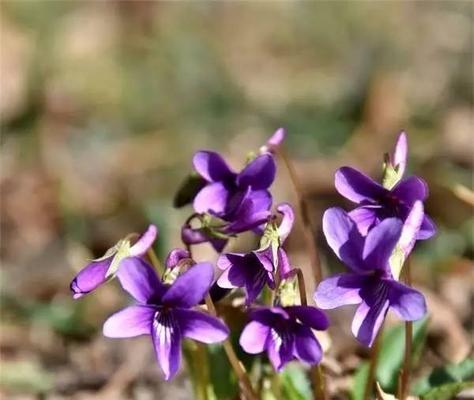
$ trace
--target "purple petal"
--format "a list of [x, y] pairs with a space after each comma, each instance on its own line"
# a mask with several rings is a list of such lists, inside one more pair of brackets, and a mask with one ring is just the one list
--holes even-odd
[[181, 231], [181, 238], [184, 244], [198, 244], [206, 242], [210, 240], [209, 236], [206, 233], [203, 229], [195, 229], [190, 226], [186, 224], [182, 226]]
[[402, 221], [396, 218], [387, 218], [369, 231], [364, 244], [363, 256], [364, 262], [368, 269], [375, 270], [380, 269], [382, 270], [387, 268], [389, 259], [400, 237], [403, 224]]
[[193, 165], [196, 171], [204, 178], [210, 182], [217, 182], [222, 181], [234, 179], [235, 175], [230, 169], [227, 164], [218, 153], [209, 151], [199, 151], [195, 153], [193, 160]]
[[403, 253], [405, 258], [409, 255], [415, 244], [417, 236], [423, 221], [424, 216], [424, 212], [423, 203], [420, 201], [416, 201], [413, 206], [403, 225], [401, 235], [398, 243]]
[[181, 260], [192, 257], [190, 255], [190, 254], [187, 250], [180, 248], [176, 248], [172, 250], [171, 250], [168, 255], [165, 261], [165, 264], [166, 268], [174, 268]]
[[265, 269], [261, 268], [254, 271], [249, 271], [247, 277], [245, 284], [245, 287], [247, 295], [246, 301], [246, 305], [253, 303], [262, 291], [266, 283], [271, 287], [274, 287], [274, 281], [272, 275], [268, 273]]
[[437, 229], [435, 224], [430, 217], [428, 217], [425, 213], [423, 221], [417, 236], [417, 240], [425, 240], [430, 238], [436, 234]]
[[238, 287], [244, 287], [246, 280], [246, 276], [245, 272], [240, 267], [236, 266], [228, 269], [223, 272], [219, 277], [217, 281], [218, 286], [225, 289], [230, 289]]
[[280, 247], [278, 250], [278, 269], [281, 279], [283, 279], [288, 278], [291, 274], [293, 270], [293, 269], [290, 264], [289, 259], [285, 251]]
[[428, 186], [424, 180], [415, 176], [413, 176], [399, 182], [396, 186], [392, 189], [391, 194], [402, 201], [406, 206], [410, 207], [418, 200], [423, 201], [427, 198], [428, 194]]
[[407, 321], [413, 321], [421, 319], [426, 314], [427, 310], [425, 299], [423, 295], [418, 291], [402, 284], [396, 281], [392, 281], [388, 284], [390, 285], [388, 297], [389, 299], [391, 309], [395, 312], [400, 319]]
[[297, 325], [294, 330], [295, 339], [294, 340], [294, 354], [298, 359], [311, 365], [318, 364], [321, 360], [323, 352], [321, 347], [319, 343], [310, 328], [301, 325]]
[[374, 208], [364, 207], [358, 207], [348, 213], [349, 217], [354, 221], [361, 235], [366, 236], [370, 228], [371, 228], [375, 225], [377, 216], [376, 212]]
[[209, 241], [212, 246], [217, 253], [221, 253], [224, 249], [226, 245], [228, 242], [228, 240], [224, 239], [217, 239], [213, 238], [209, 240]]
[[229, 334], [229, 330], [225, 324], [219, 319], [199, 311], [180, 309], [175, 309], [173, 312], [180, 328], [181, 335], [205, 343], [216, 343], [225, 340]]
[[158, 230], [156, 226], [151, 224], [146, 231], [130, 249], [130, 256], [140, 256], [144, 255], [153, 244], [158, 234]]
[[178, 277], [162, 298], [162, 303], [171, 306], [187, 308], [191, 307], [199, 303], [206, 295], [212, 283], [214, 276], [214, 272], [212, 264], [203, 262], [196, 264]]
[[261, 265], [260, 267], [262, 267], [269, 272], [274, 272], [275, 268], [273, 260], [273, 252], [271, 247], [269, 247], [262, 250], [254, 251], [253, 253], [257, 258]]
[[140, 303], [153, 303], [158, 304], [166, 288], [160, 281], [157, 276], [154, 269], [142, 259], [135, 257], [130, 257], [123, 260], [117, 273], [117, 276], [124, 290], [125, 290]]
[[392, 162], [394, 167], [398, 166], [398, 170], [399, 176], [403, 176], [406, 168], [407, 160], [408, 146], [406, 133], [403, 130], [399, 135], [396, 144], [392, 159]]
[[77, 299], [92, 291], [102, 284], [107, 280], [106, 275], [114, 256], [98, 261], [94, 261], [89, 264], [80, 271], [71, 282], [70, 287], [73, 294], [73, 298]]
[[249, 199], [252, 201], [254, 209], [257, 212], [270, 210], [272, 203], [272, 197], [271, 193], [267, 190], [252, 190], [249, 194]]
[[352, 324], [352, 331], [354, 335], [359, 341], [369, 347], [371, 347], [383, 322], [389, 307], [388, 293], [388, 289], [374, 284], [369, 293], [365, 293], [363, 302], [357, 308]]
[[314, 295], [314, 299], [318, 307], [325, 309], [333, 309], [344, 305], [359, 304], [362, 300], [359, 293], [361, 288], [365, 286], [367, 282], [367, 277], [365, 276], [354, 274], [339, 274], [323, 280], [318, 286]]
[[335, 186], [337, 191], [343, 196], [356, 203], [360, 203], [363, 201], [376, 202], [388, 191], [379, 184], [360, 172], [350, 167], [343, 167], [336, 171], [335, 180]]
[[329, 325], [329, 320], [323, 312], [319, 310], [315, 307], [309, 306], [292, 306], [288, 307], [285, 307], [286, 311], [292, 316], [296, 318], [303, 324], [317, 330], [326, 330]]
[[277, 331], [273, 330], [267, 341], [267, 353], [270, 361], [276, 371], [280, 372], [285, 365], [293, 359], [294, 339], [293, 335], [284, 334], [284, 335]]
[[268, 338], [270, 334], [270, 326], [265, 325], [258, 321], [252, 321], [244, 327], [239, 340], [240, 345], [244, 350], [246, 352], [250, 354], [257, 354], [263, 352], [265, 349]]
[[198, 213], [205, 213], [211, 211], [217, 214], [221, 214], [226, 211], [227, 203], [229, 197], [229, 193], [227, 189], [222, 182], [216, 182], [207, 185], [202, 189], [199, 192], [194, 199], [193, 204], [194, 210]]
[[254, 190], [266, 189], [271, 185], [274, 180], [276, 171], [276, 167], [274, 159], [271, 154], [266, 153], [257, 157], [246, 166], [237, 176], [237, 184], [241, 189], [250, 186]]
[[339, 208], [331, 208], [326, 210], [323, 216], [323, 231], [329, 245], [341, 261], [342, 261], [349, 267], [357, 271], [363, 270], [361, 257], [363, 244], [363, 239], [357, 229], [356, 225], [350, 218], [345, 211]]
[[181, 356], [181, 336], [179, 331], [179, 327], [176, 322], [173, 315], [168, 312], [165, 317], [162, 313], [156, 316], [153, 323], [152, 338], [155, 352], [157, 360], [167, 380], [171, 379], [179, 369]]
[[284, 128], [279, 128], [279, 129], [275, 131], [271, 137], [267, 140], [267, 146], [271, 147], [275, 147], [280, 145], [284, 140], [286, 135], [286, 132]]
[[229, 224], [225, 227], [224, 231], [229, 234], [233, 234], [242, 232], [253, 229], [266, 222], [267, 222], [271, 215], [270, 211], [266, 210], [258, 210], [253, 202], [251, 198], [247, 198], [242, 204], [237, 215], [232, 218], [234, 218], [233, 222]]
[[295, 219], [294, 211], [290, 204], [286, 203], [280, 203], [276, 208], [279, 213], [283, 216], [280, 224], [278, 228], [278, 232], [280, 237], [281, 244], [286, 240], [292, 229]]
[[151, 334], [152, 324], [153, 318], [156, 312], [156, 308], [149, 306], [137, 305], [128, 307], [110, 316], [105, 322], [103, 326], [103, 335], [110, 338], [126, 338], [138, 336], [140, 335]]

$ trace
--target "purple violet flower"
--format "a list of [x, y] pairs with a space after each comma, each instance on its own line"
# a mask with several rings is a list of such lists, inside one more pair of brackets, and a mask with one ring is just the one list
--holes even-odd
[[[426, 305], [424, 297], [420, 292], [402, 284], [394, 279], [389, 262], [394, 250], [399, 242], [402, 234], [402, 230], [405, 229], [405, 236], [402, 241], [403, 245], [407, 250], [407, 243], [412, 243], [416, 233], [416, 225], [406, 224], [404, 229], [401, 220], [394, 218], [387, 218], [370, 230], [365, 238], [360, 234], [355, 223], [344, 210], [337, 208], [331, 208], [326, 211], [323, 217], [323, 229], [327, 242], [338, 257], [342, 261], [350, 268], [351, 272], [336, 275], [322, 281], [315, 292], [314, 298], [319, 308], [330, 309], [351, 304], [359, 304], [352, 323], [352, 332], [361, 343], [371, 346], [389, 309], [393, 310], [398, 317], [406, 321], [413, 321], [422, 318], [426, 313]], [[421, 219], [419, 205], [416, 205], [418, 217], [411, 215], [413, 219]]]
[[268, 223], [263, 235], [260, 249], [247, 253], [227, 253], [220, 256], [217, 262], [217, 266], [224, 271], [216, 282], [220, 287], [229, 289], [239, 287], [244, 287], [246, 292], [246, 304], [249, 305], [256, 299], [266, 284], [272, 289], [275, 289], [275, 279], [274, 275], [278, 270], [282, 278], [289, 276], [291, 268], [286, 253], [281, 246], [291, 231], [294, 221], [294, 212], [290, 205], [285, 202], [277, 206], [277, 211], [283, 215], [279, 228], [272, 221]]
[[[348, 199], [360, 205], [348, 214], [356, 223], [360, 232], [365, 235], [375, 226], [386, 218], [396, 217], [404, 221], [407, 217], [416, 200], [423, 201], [428, 197], [428, 189], [425, 181], [417, 177], [410, 177], [402, 180], [398, 183], [390, 190], [385, 188], [381, 185], [355, 169], [348, 167], [342, 167], [336, 172], [335, 183], [336, 188], [339, 193]], [[425, 214], [423, 221], [417, 237], [418, 240], [428, 239], [434, 235], [436, 231], [435, 223]]]
[[150, 334], [158, 362], [167, 380], [171, 379], [179, 369], [181, 357], [181, 342], [184, 336], [204, 343], [214, 343], [223, 341], [228, 337], [229, 331], [225, 324], [220, 320], [203, 312], [191, 309], [201, 301], [208, 291], [212, 283], [214, 275], [213, 266], [209, 263], [198, 263], [178, 277], [172, 285], [165, 285], [159, 280], [152, 267], [144, 261], [139, 259], [135, 260], [129, 258], [122, 261], [122, 266], [118, 272], [118, 277], [123, 288], [136, 300], [137, 304], [127, 307], [108, 318], [103, 327], [103, 335], [112, 338], [126, 338]]
[[193, 158], [193, 165], [198, 174], [208, 182], [198, 193], [194, 199], [193, 205], [196, 213], [209, 213], [227, 221], [236, 221], [235, 214], [245, 199], [250, 198], [256, 208], [256, 212], [269, 209], [272, 201], [271, 193], [267, 190], [275, 179], [276, 166], [272, 155], [268, 153], [258, 156], [247, 164], [241, 172], [235, 174], [218, 153], [209, 151], [198, 151]]
[[155, 225], [149, 225], [147, 230], [138, 240], [135, 244], [131, 245], [128, 239], [120, 240], [115, 246], [108, 250], [104, 256], [98, 259], [94, 260], [85, 267], [75, 276], [70, 285], [70, 288], [73, 294], [73, 298], [77, 299], [94, 290], [101, 285], [115, 276], [123, 260], [127, 258], [138, 259], [144, 255], [152, 245], [156, 238], [158, 231]]
[[247, 353], [256, 354], [266, 351], [270, 361], [277, 372], [281, 371], [285, 364], [295, 359], [311, 365], [319, 364], [322, 357], [322, 348], [311, 329], [326, 330], [329, 324], [328, 320], [323, 312], [314, 307], [306, 306], [291, 306], [283, 307], [259, 308], [252, 312], [250, 322], [244, 327], [240, 339], [240, 345]]
[[197, 214], [193, 217], [200, 221], [200, 226], [195, 228], [191, 227], [191, 220], [183, 225], [181, 233], [183, 242], [187, 244], [197, 244], [206, 242], [210, 242], [217, 252], [221, 252], [227, 243], [230, 237], [249, 230], [257, 229], [269, 219], [271, 215], [266, 197], [259, 197], [264, 193], [263, 191], [253, 192], [249, 186], [245, 192], [241, 192], [238, 196], [236, 195], [230, 205], [232, 212], [227, 216], [228, 220], [223, 219], [208, 213], [202, 214]]

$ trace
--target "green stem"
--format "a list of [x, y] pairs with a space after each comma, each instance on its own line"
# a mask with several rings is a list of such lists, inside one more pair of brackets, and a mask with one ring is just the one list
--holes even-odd
[[372, 347], [371, 354], [371, 358], [370, 362], [368, 375], [365, 387], [364, 394], [364, 399], [369, 400], [372, 394], [374, 386], [376, 370], [378, 361], [378, 356], [380, 348], [380, 344], [383, 332], [383, 324], [379, 330]]
[[[322, 369], [320, 365], [316, 365], [311, 368], [310, 376], [312, 381], [313, 393], [313, 398], [320, 400], [326, 400], [325, 383], [324, 375]], [[303, 306], [307, 306], [307, 298], [306, 293], [304, 276], [300, 268], [295, 268], [297, 275], [299, 295], [300, 295], [300, 304]]]
[[[400, 374], [400, 384], [398, 396], [400, 400], [405, 400], [409, 392], [410, 381], [411, 365], [412, 340], [413, 330], [413, 323], [410, 321], [405, 321], [405, 348], [403, 364]], [[411, 274], [411, 269], [409, 260], [407, 258], [405, 268], [405, 281], [407, 286], [411, 287], [412, 283]]]
[[[229, 361], [240, 383], [241, 389], [246, 399], [251, 400], [258, 400], [258, 397], [253, 388], [250, 379], [244, 366], [238, 358], [235, 352], [231, 343], [230, 339], [226, 339], [223, 343], [223, 347]], [[206, 304], [211, 315], [217, 316], [217, 312], [214, 304], [209, 294], [208, 294], [205, 299]]]

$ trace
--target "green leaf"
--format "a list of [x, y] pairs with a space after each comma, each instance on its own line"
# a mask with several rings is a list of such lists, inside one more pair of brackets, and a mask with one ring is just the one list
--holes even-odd
[[458, 382], [446, 384], [432, 389], [425, 394], [421, 396], [421, 400], [448, 400], [452, 399], [459, 393], [464, 389], [469, 388], [474, 388], [474, 381], [471, 382]]
[[207, 347], [208, 351], [208, 355], [210, 375], [210, 380], [213, 386], [216, 397], [223, 400], [236, 398], [238, 391], [238, 383], [224, 351], [223, 347], [219, 345], [211, 345]]
[[283, 399], [294, 400], [308, 400], [312, 398], [311, 390], [311, 386], [307, 376], [302, 366], [296, 363], [289, 363], [281, 374], [281, 379], [283, 395]]
[[354, 375], [354, 380], [352, 390], [352, 400], [364, 400], [364, 395], [366, 383], [368, 378], [369, 370], [369, 362], [362, 362], [359, 366]]
[[[403, 361], [405, 344], [405, 323], [394, 327], [385, 332], [383, 336], [379, 356], [376, 373], [377, 380], [384, 389], [393, 392], [396, 387], [399, 372]], [[425, 341], [427, 329], [428, 318], [426, 316], [424, 319], [417, 321], [413, 324], [412, 357], [412, 364], [416, 362], [420, 355]]]
[[474, 359], [467, 359], [458, 364], [452, 364], [434, 369], [429, 375], [417, 381], [413, 386], [412, 392], [416, 395], [423, 395], [436, 388], [453, 383], [460, 383], [464, 381], [471, 380], [474, 378]]

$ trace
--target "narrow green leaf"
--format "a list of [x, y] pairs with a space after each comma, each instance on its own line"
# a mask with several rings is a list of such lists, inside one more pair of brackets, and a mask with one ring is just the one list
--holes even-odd
[[352, 390], [352, 400], [364, 400], [364, 395], [366, 383], [368, 378], [369, 370], [369, 362], [362, 362], [359, 366], [354, 375], [354, 380]]
[[432, 389], [425, 394], [421, 396], [421, 400], [448, 400], [452, 399], [464, 389], [474, 387], [474, 381], [472, 382], [458, 382], [446, 384]]
[[281, 379], [283, 394], [283, 399], [294, 400], [309, 400], [312, 398], [311, 391], [311, 386], [307, 376], [304, 369], [299, 364], [293, 363], [289, 363], [284, 370], [281, 375]]
[[459, 383], [465, 381], [474, 379], [474, 359], [470, 358], [458, 364], [452, 364], [434, 369], [429, 375], [417, 381], [413, 386], [412, 392], [416, 395], [422, 395], [426, 394], [433, 389], [451, 383]]
[[[405, 343], [405, 324], [400, 324], [390, 329], [384, 333], [381, 346], [376, 373], [377, 380], [380, 384], [382, 388], [391, 392], [395, 390], [399, 372], [403, 360]], [[415, 362], [421, 353], [426, 337], [428, 318], [426, 316], [424, 319], [414, 322], [413, 327], [412, 361]]]

